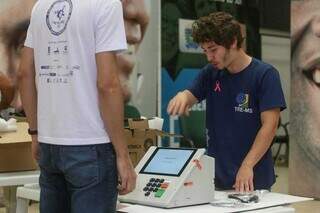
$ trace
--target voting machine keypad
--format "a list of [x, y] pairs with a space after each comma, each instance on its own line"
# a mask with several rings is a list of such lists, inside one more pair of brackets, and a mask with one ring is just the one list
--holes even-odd
[[167, 182], [163, 179], [155, 178], [150, 178], [149, 183], [148, 181], [146, 185], [143, 189], [143, 190], [145, 193], [144, 195], [147, 197], [151, 195], [151, 193], [154, 193], [154, 196], [160, 198], [164, 193], [168, 187], [169, 186], [169, 182]]

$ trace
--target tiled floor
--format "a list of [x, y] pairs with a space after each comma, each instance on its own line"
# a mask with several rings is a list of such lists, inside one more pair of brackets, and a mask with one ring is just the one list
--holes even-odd
[[[288, 168], [286, 167], [276, 167], [276, 174], [278, 175], [276, 183], [272, 189], [273, 192], [286, 193], [288, 193]], [[308, 201], [306, 202], [302, 202], [291, 205], [296, 209], [296, 213], [320, 213], [320, 201]], [[38, 204], [32, 204], [29, 209], [29, 213], [39, 213], [38, 206]], [[0, 208], [0, 213], [5, 213], [5, 209], [4, 208]]]

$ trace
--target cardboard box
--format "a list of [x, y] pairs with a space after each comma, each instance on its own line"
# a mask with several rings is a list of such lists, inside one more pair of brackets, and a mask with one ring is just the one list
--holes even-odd
[[25, 122], [18, 122], [17, 124], [18, 130], [15, 132], [0, 132], [0, 172], [8, 172], [19, 171], [36, 170], [37, 168], [37, 163], [33, 160], [31, 150], [31, 137], [27, 134], [28, 124]]
[[149, 119], [128, 119], [128, 126], [125, 130], [125, 135], [128, 146], [130, 157], [132, 161], [134, 167], [135, 167], [144, 155], [151, 145], [152, 146], [157, 146], [157, 138], [158, 136], [163, 137], [183, 137], [179, 135], [171, 134], [167, 133], [160, 130], [154, 129], [149, 129], [148, 120]]

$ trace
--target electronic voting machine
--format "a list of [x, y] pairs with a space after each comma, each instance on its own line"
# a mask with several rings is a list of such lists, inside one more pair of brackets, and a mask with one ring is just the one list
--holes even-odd
[[214, 158], [205, 155], [205, 149], [163, 148], [152, 146], [140, 161], [134, 170], [138, 173], [136, 188], [133, 192], [123, 196], [119, 196], [119, 201], [124, 202], [133, 203], [165, 208], [170, 208], [193, 205], [208, 203], [214, 199]]

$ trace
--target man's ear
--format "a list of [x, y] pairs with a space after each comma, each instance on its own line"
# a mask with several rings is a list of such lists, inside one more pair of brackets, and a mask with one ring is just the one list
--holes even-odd
[[234, 39], [231, 45], [230, 44], [230, 49], [238, 49], [237, 46], [237, 40], [235, 37]]

